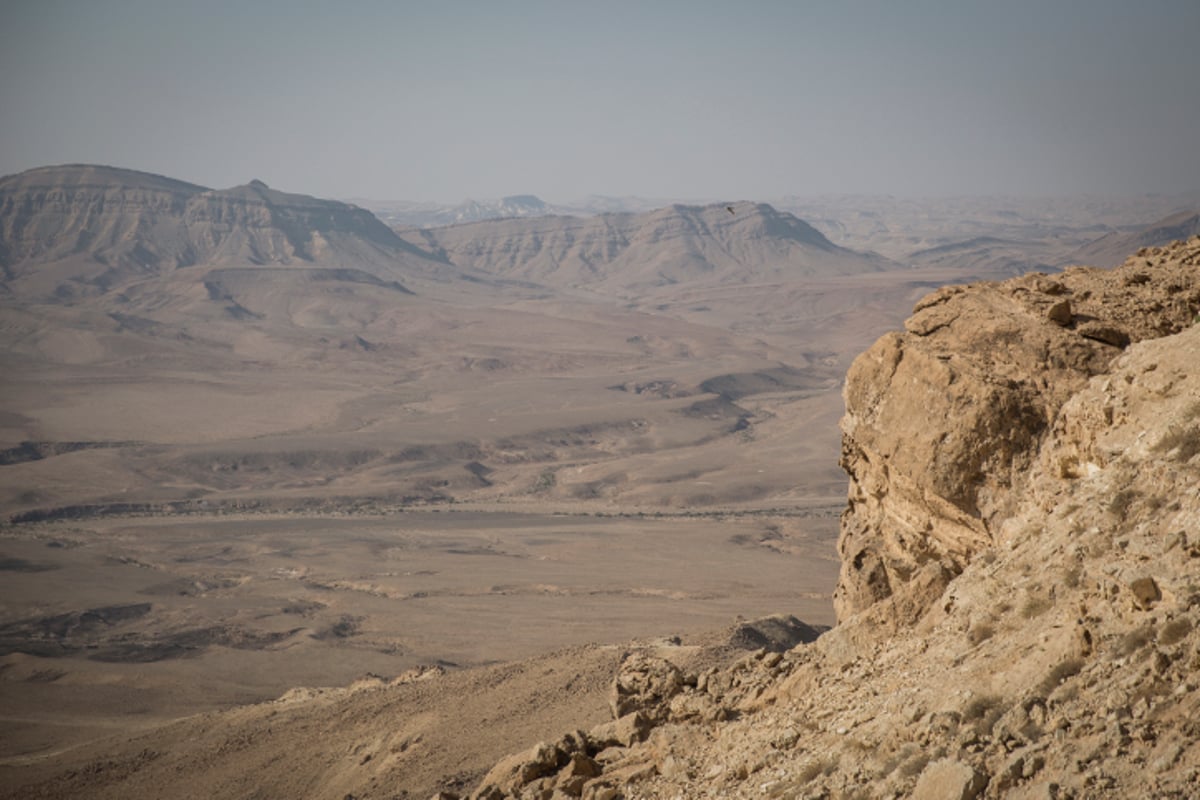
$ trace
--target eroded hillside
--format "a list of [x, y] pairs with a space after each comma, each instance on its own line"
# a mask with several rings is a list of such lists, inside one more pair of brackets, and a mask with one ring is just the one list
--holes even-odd
[[619, 294], [675, 285], [725, 285], [850, 275], [895, 268], [899, 265], [875, 254], [857, 252], [837, 246], [803, 220], [765, 204], [741, 203], [730, 205], [688, 206], [676, 205], [641, 214], [607, 214], [586, 218], [563, 216], [492, 220], [421, 231], [401, 231], [407, 240], [461, 267], [558, 287], [582, 287]]
[[103, 166], [72, 165], [34, 169], [0, 179], [0, 286], [16, 298], [65, 301], [104, 292], [143, 278], [195, 265], [300, 265], [347, 266], [395, 277], [414, 269], [436, 270], [438, 264], [403, 241], [369, 212], [351, 205], [275, 190], [258, 180], [231, 189], [215, 190], [152, 174]]

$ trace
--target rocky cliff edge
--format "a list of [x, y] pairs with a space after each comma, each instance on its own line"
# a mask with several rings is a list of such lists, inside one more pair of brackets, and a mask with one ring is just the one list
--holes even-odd
[[[1166, 247], [1143, 250], [1112, 271], [1077, 266], [1052, 277], [1035, 273], [1001, 283], [946, 287], [919, 301], [903, 332], [887, 334], [854, 362], [846, 378], [842, 465], [850, 476], [849, 505], [843, 517], [839, 548], [842, 564], [835, 603], [840, 621], [882, 602], [888, 607], [874, 614], [880, 625], [909, 625], [917, 619], [978, 551], [998, 543], [999, 529], [1030, 486], [1031, 468], [1063, 404], [1095, 376], [1105, 373], [1133, 342], [1179, 333], [1193, 324], [1200, 302], [1200, 237]], [[1082, 467], [1064, 461], [1061, 477], [1069, 478]]]
[[853, 480], [840, 543], [845, 562], [838, 594], [839, 625], [816, 640], [783, 652], [758, 651], [725, 668], [689, 674], [664, 651], [628, 653], [612, 686], [613, 722], [551, 740], [499, 763], [471, 797], [605, 800], [670, 797], [865, 798], [1082, 800], [1086, 798], [1193, 798], [1200, 783], [1200, 374], [1200, 237], [1165, 248], [1143, 251], [1112, 272], [1078, 268], [1052, 278], [1039, 274], [1006, 282], [942, 290], [921, 301], [903, 333], [887, 335], [856, 362], [847, 381], [844, 462]]

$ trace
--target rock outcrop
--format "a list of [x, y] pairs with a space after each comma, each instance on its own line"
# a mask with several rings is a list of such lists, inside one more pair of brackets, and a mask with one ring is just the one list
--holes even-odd
[[[497, 767], [479, 787], [474, 798], [926, 798], [1192, 798], [1200, 781], [1200, 381], [1199, 237], [1162, 250], [1142, 252], [1113, 273], [1083, 270], [939, 292], [920, 305], [905, 334], [886, 337], [857, 363], [848, 387], [847, 460], [854, 482], [843, 535], [842, 621], [815, 641], [783, 652], [758, 651], [725, 668], [691, 673], [670, 663], [662, 650], [627, 656], [613, 683], [613, 722], [542, 745]], [[1070, 301], [1070, 319], [1051, 308]]]
[[844, 514], [839, 544], [842, 566], [835, 602], [840, 621], [885, 600], [888, 608], [876, 615], [879, 621], [898, 626], [912, 624], [975, 554], [995, 542], [997, 524], [1009, 515], [1028, 484], [1028, 472], [1063, 403], [1095, 375], [1103, 373], [1131, 342], [1176, 333], [1191, 325], [1200, 306], [1200, 240], [1142, 251], [1114, 271], [1075, 267], [1058, 276], [1030, 275], [996, 284], [944, 288], [919, 301], [903, 332], [886, 335], [854, 362], [846, 378], [842, 465], [850, 475], [849, 507]]

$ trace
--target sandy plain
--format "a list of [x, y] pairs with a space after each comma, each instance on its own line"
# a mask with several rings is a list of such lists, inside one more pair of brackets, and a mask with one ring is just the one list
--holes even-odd
[[138, 729], [192, 713], [279, 696], [294, 686], [338, 686], [370, 673], [392, 675], [422, 664], [453, 669], [527, 658], [563, 646], [638, 637], [688, 635], [785, 608], [812, 622], [828, 624], [836, 509], [816, 508], [807, 513], [699, 518], [603, 517], [451, 510], [335, 518], [294, 515], [115, 519], [43, 526], [3, 541], [7, 622], [0, 630], [5, 760], [78, 743], [114, 727]]

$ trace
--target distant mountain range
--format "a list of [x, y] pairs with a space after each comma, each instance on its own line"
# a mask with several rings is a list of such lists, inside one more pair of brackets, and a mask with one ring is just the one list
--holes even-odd
[[603, 214], [591, 217], [551, 216], [485, 221], [424, 230], [401, 230], [399, 234], [410, 243], [460, 267], [469, 267], [499, 276], [550, 285], [598, 288], [634, 288], [694, 283], [705, 285], [779, 281], [876, 271], [901, 266], [878, 255], [861, 253], [836, 246], [816, 229], [792, 215], [765, 205], [744, 202], [731, 205], [686, 206], [676, 205], [646, 213]]
[[[862, 252], [834, 244], [823, 232], [791, 213], [763, 203], [680, 205], [645, 210], [650, 200], [593, 196], [575, 210], [550, 205], [533, 195], [513, 195], [494, 202], [469, 202], [449, 209], [398, 203], [378, 211], [388, 219], [425, 220], [436, 227], [390, 227], [369, 211], [356, 205], [278, 191], [257, 180], [222, 191], [139, 171], [89, 165], [42, 167], [0, 179], [0, 294], [67, 302], [192, 267], [263, 269], [263, 281], [286, 281], [287, 269], [325, 269], [319, 280], [349, 280], [357, 292], [372, 282], [400, 289], [415, 281], [511, 281], [621, 293], [680, 284], [711, 286], [777, 282], [894, 269], [901, 265], [873, 252]], [[1200, 214], [1179, 213], [1143, 228], [1077, 227], [1068, 235], [1059, 228], [1039, 228], [1015, 212], [982, 208], [969, 229], [981, 235], [960, 237], [944, 226], [937, 246], [909, 252], [905, 264], [989, 267], [1008, 264], [1049, 268], [1071, 262], [1110, 266], [1138, 247], [1159, 245], [1200, 231]], [[880, 212], [863, 212], [862, 220], [889, 235]], [[245, 280], [223, 271], [220, 286], [241, 285]]]
[[[1200, 193], [1175, 195], [1036, 197], [987, 196], [943, 198], [913, 198], [865, 195], [790, 196], [768, 201], [776, 210], [796, 215], [843, 248], [878, 253], [908, 266], [980, 269], [1001, 274], [1016, 274], [1032, 270], [1054, 270], [1075, 262], [1113, 266], [1138, 247], [1161, 245], [1187, 234], [1187, 224], [1168, 224], [1162, 219], [1177, 215], [1186, 221], [1200, 204]], [[397, 229], [436, 228], [476, 221], [544, 216], [590, 217], [605, 214], [639, 214], [691, 203], [673, 199], [594, 195], [566, 204], [550, 204], [530, 194], [489, 201], [469, 200], [457, 205], [371, 200], [355, 200]]]
[[[349, 282], [360, 288], [372, 283], [403, 289], [411, 280], [507, 281], [608, 290], [690, 283], [701, 285], [772, 282], [874, 271], [900, 266], [879, 256], [841, 248], [799, 218], [763, 204], [672, 206], [644, 213], [608, 213], [587, 217], [553, 215], [547, 205], [532, 195], [509, 196], [497, 205], [476, 204], [456, 210], [458, 224], [432, 229], [391, 229], [369, 211], [354, 205], [277, 191], [258, 181], [220, 191], [144, 172], [100, 166], [69, 165], [40, 168], [0, 179], [0, 288], [13, 297], [69, 302], [195, 267], [222, 271], [193, 276], [222, 298], [249, 279], [228, 270], [257, 270], [256, 286], [281, 285], [295, 292], [303, 277], [295, 271], [321, 269], [319, 280]], [[505, 218], [462, 221], [502, 213]]]
[[456, 205], [402, 201], [385, 201], [355, 198], [351, 202], [370, 210], [384, 222], [396, 228], [432, 228], [485, 220], [555, 215], [566, 216], [589, 216], [605, 213], [635, 213], [648, 211], [671, 205], [673, 200], [592, 195], [579, 202], [564, 204], [548, 204], [535, 195], [525, 194], [505, 197], [498, 200], [468, 200]]
[[563, 208], [550, 206], [534, 195], [516, 195], [490, 201], [477, 201], [469, 199], [458, 205], [448, 206], [435, 204], [398, 201], [393, 202], [362, 200], [354, 200], [355, 204], [368, 208], [385, 223], [398, 228], [413, 227], [436, 227], [489, 219], [536, 216], [564, 212]]
[[128, 282], [193, 266], [317, 266], [366, 270], [386, 280], [400, 280], [403, 266], [428, 272], [446, 267], [404, 241], [367, 210], [343, 203], [276, 191], [259, 181], [221, 191], [138, 171], [101, 166], [69, 165], [34, 169], [0, 179], [0, 261], [4, 286], [11, 294], [68, 298], [107, 291]]
[[1103, 267], [1114, 267], [1123, 263], [1127, 257], [1144, 247], [1160, 246], [1176, 240], [1182, 240], [1200, 234], [1200, 212], [1184, 211], [1164, 218], [1140, 229], [1132, 231], [1114, 231], [1077, 250], [1073, 255], [1073, 260], [1077, 263]]

